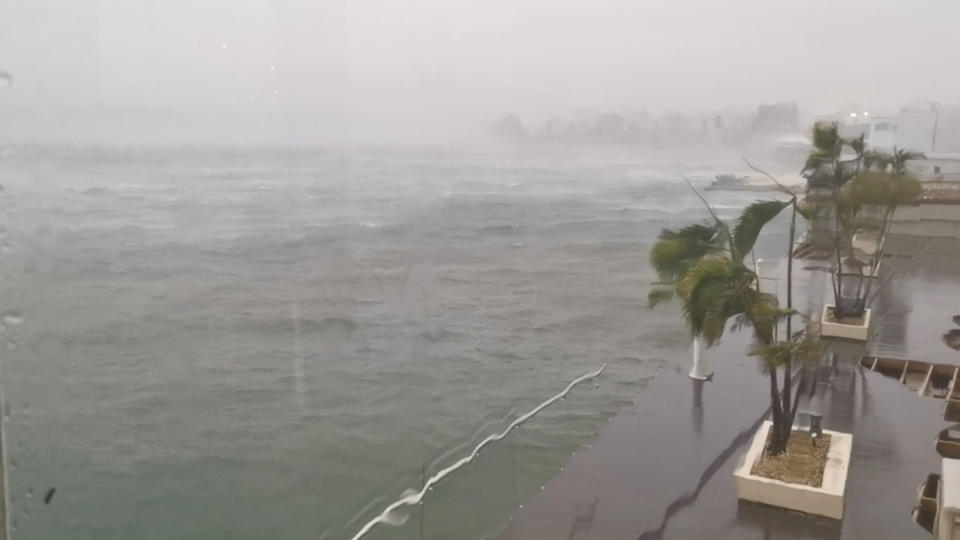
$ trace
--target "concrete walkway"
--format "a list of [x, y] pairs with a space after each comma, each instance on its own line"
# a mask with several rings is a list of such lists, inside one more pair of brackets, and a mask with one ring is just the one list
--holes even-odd
[[939, 470], [940, 458], [934, 450], [933, 437], [946, 425], [940, 418], [942, 401], [920, 397], [899, 383], [849, 363], [838, 367], [825, 408], [824, 428], [854, 433], [853, 459], [848, 480], [845, 519], [841, 522], [737, 501], [732, 473], [767, 405], [767, 379], [749, 360], [719, 367], [715, 383], [695, 383], [679, 372], [662, 373], [630, 409], [621, 414], [604, 430], [594, 445], [573, 457], [564, 471], [516, 515], [500, 538], [512, 540], [595, 539], [771, 538], [928, 539], [930, 534], [912, 522], [909, 514], [916, 502], [916, 489], [927, 473]]
[[[748, 334], [728, 334], [720, 346], [706, 351], [716, 375], [714, 382], [694, 383], [680, 369], [660, 374], [637, 398], [636, 404], [620, 414], [603, 430], [593, 446], [577, 454], [543, 492], [515, 515], [500, 537], [505, 540], [607, 540], [712, 538], [749, 539], [930, 539], [930, 534], [912, 521], [910, 512], [917, 503], [917, 489], [928, 473], [939, 472], [941, 459], [935, 450], [934, 438], [948, 424], [942, 420], [943, 401], [917, 395], [899, 382], [859, 367], [859, 355], [879, 355], [960, 365], [960, 354], [944, 345], [941, 335], [954, 326], [951, 317], [960, 313], [960, 292], [955, 285], [960, 267], [960, 242], [906, 239], [883, 265], [893, 277], [876, 298], [874, 337], [866, 348], [843, 343], [829, 344], [839, 357], [835, 369], [828, 368], [822, 404], [824, 428], [853, 433], [853, 454], [847, 484], [845, 517], [841, 522], [737, 501], [732, 473], [768, 407], [768, 379], [757, 360], [747, 356]], [[795, 281], [799, 309], [816, 314], [830, 291], [816, 262], [800, 262]]]

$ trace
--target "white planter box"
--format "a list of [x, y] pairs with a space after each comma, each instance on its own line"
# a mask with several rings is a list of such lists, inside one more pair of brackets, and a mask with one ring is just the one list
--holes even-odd
[[822, 312], [820, 321], [821, 325], [820, 333], [821, 337], [830, 337], [847, 339], [861, 341], [867, 341], [869, 336], [869, 328], [871, 320], [871, 311], [869, 308], [865, 310], [864, 317], [864, 323], [860, 325], [845, 324], [841, 323], [828, 321], [828, 311], [833, 309], [834, 305], [824, 305]]
[[859, 267], [852, 264], [845, 260], [842, 264], [842, 271], [841, 273], [844, 278], [858, 279], [862, 277], [865, 279], [878, 277], [880, 264], [878, 262], [876, 269], [871, 268], [871, 264], [867, 264], [862, 267]]
[[763, 452], [772, 423], [766, 420], [756, 433], [749, 448], [734, 473], [738, 498], [749, 501], [837, 519], [843, 519], [845, 487], [852, 450], [852, 434], [823, 430], [823, 433], [832, 436], [821, 487], [817, 488], [805, 485], [788, 483], [751, 474], [752, 468]]

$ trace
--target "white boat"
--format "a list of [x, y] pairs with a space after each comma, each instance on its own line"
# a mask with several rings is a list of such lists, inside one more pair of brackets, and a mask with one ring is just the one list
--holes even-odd
[[753, 181], [750, 176], [739, 176], [732, 174], [717, 174], [714, 181], [704, 189], [707, 191], [717, 191], [721, 190], [730, 191], [768, 191], [775, 188], [773, 186]]

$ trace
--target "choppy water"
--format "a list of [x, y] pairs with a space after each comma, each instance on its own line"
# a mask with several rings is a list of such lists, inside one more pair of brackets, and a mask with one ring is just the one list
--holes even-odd
[[[125, 150], [14, 148], [0, 151], [3, 223], [4, 391], [14, 537], [46, 539], [296, 539], [344, 537], [373, 512], [478, 439], [604, 362], [610, 365], [597, 384], [584, 384], [433, 492], [403, 527], [377, 529], [372, 537], [424, 538], [478, 538], [495, 533], [508, 518], [659, 371], [684, 366], [689, 342], [673, 308], [646, 310], [647, 251], [658, 230], [705, 215], [677, 174], [682, 169], [699, 181], [739, 167], [734, 158], [693, 161], [661, 156], [433, 150], [211, 149]], [[759, 195], [747, 193], [711, 193], [711, 198], [727, 215]], [[42, 496], [55, 485], [55, 497], [45, 506]]]

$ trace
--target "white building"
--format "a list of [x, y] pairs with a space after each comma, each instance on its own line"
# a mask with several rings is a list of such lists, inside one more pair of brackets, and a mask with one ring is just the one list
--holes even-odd
[[949, 182], [960, 182], [960, 153], [955, 153], [927, 152], [924, 159], [908, 161], [906, 165], [908, 171], [913, 173], [919, 180]]
[[856, 138], [863, 134], [868, 148], [880, 151], [891, 152], [894, 147], [898, 147], [898, 118], [891, 116], [871, 116], [869, 112], [849, 113], [839, 125], [839, 134], [845, 138]]
[[[940, 104], [925, 104], [918, 106], [903, 107], [897, 116], [875, 114], [868, 111], [846, 111], [820, 118], [821, 121], [835, 121], [839, 123], [841, 137], [854, 138], [864, 134], [868, 148], [889, 152], [894, 148], [927, 154], [960, 154], [960, 107]], [[950, 166], [946, 162], [943, 168]]]
[[914, 108], [903, 108], [900, 114], [897, 146], [908, 151], [925, 153], [933, 151], [933, 140], [938, 121], [933, 111], [929, 109], [925, 110]]
[[900, 129], [896, 146], [912, 151], [927, 153], [960, 153], [960, 107], [956, 106], [932, 103], [921, 107], [905, 107], [900, 114]]

